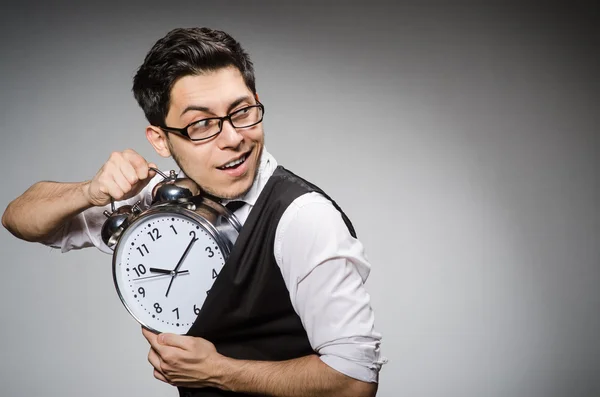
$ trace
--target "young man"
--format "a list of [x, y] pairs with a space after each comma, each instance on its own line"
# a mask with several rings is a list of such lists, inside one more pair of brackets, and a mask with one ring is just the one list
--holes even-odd
[[[243, 205], [234, 212], [247, 232], [235, 243], [243, 248], [237, 262], [226, 264], [232, 280], [226, 291], [235, 313], [219, 307], [202, 307], [202, 321], [197, 321], [186, 336], [167, 334], [156, 335], [143, 328], [142, 333], [151, 345], [148, 359], [154, 368], [154, 377], [177, 386], [184, 396], [256, 395], [283, 396], [374, 396], [377, 390], [378, 374], [384, 360], [379, 354], [380, 335], [374, 330], [374, 316], [364, 284], [370, 268], [350, 221], [323, 191], [281, 167], [264, 148], [263, 108], [256, 91], [252, 64], [247, 54], [233, 38], [221, 31], [194, 28], [173, 30], [153, 46], [134, 78], [133, 93], [150, 124], [146, 129], [146, 137], [160, 156], [173, 158], [184, 173], [198, 184], [202, 190], [227, 202], [235, 199]], [[149, 204], [152, 188], [161, 178], [148, 169], [154, 166], [132, 150], [113, 153], [92, 180], [79, 183], [38, 182], [8, 205], [2, 219], [3, 225], [17, 237], [67, 250], [92, 246], [111, 253], [99, 237], [104, 219], [103, 211], [112, 199]]]

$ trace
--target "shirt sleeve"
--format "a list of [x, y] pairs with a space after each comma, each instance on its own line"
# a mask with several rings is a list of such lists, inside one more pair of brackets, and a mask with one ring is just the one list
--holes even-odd
[[[110, 204], [100, 207], [92, 207], [76, 215], [52, 236], [42, 243], [48, 246], [59, 249], [64, 253], [74, 249], [79, 249], [89, 247], [95, 247], [104, 253], [111, 254], [113, 253], [112, 249], [103, 242], [101, 236], [102, 227], [107, 218], [104, 214], [105, 210], [111, 211], [111, 205]], [[151, 194], [152, 190], [157, 183], [163, 179], [160, 175], [156, 175], [149, 183], [139, 194], [129, 199], [115, 202], [115, 208], [128, 204], [132, 205], [140, 201], [140, 208], [147, 208], [151, 202]]]
[[339, 212], [328, 199], [317, 193], [307, 193], [294, 201], [284, 213], [277, 227], [274, 250], [275, 257], [289, 291], [292, 304], [303, 324], [312, 347], [320, 356], [322, 361], [334, 369], [350, 377], [367, 382], [377, 382], [380, 368], [387, 360], [380, 355], [381, 335], [374, 329], [374, 312], [370, 304], [370, 297], [364, 286], [371, 268], [360, 241], [351, 236]]

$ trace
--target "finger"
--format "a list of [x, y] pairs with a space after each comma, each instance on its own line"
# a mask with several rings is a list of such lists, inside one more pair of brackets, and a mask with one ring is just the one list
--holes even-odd
[[158, 335], [148, 329], [144, 327], [142, 327], [142, 333], [143, 335], [152, 347], [152, 348], [156, 348], [159, 344], [158, 345], [157, 337]]
[[175, 347], [183, 349], [186, 349], [189, 344], [188, 342], [189, 336], [186, 336], [169, 333], [161, 333], [157, 338], [158, 343], [166, 346]]
[[152, 178], [156, 175], [156, 171], [152, 170], [149, 169], [152, 168], [158, 169], [157, 165], [153, 163], [149, 163], [148, 165], [149, 171], [148, 173], [150, 178]]
[[132, 188], [132, 184], [129, 182], [127, 178], [122, 172], [118, 171], [119, 172], [116, 172], [112, 175], [114, 184], [120, 189], [124, 192], [125, 195], [130, 192]]
[[154, 373], [153, 373], [155, 378], [163, 382], [168, 383], [169, 383], [167, 379], [165, 378], [163, 374], [158, 371], [159, 370], [154, 369]]
[[164, 361], [162, 358], [161, 353], [158, 346], [160, 346], [156, 340], [156, 336], [151, 332], [147, 330], [143, 329], [143, 333], [146, 338], [151, 346], [150, 350], [147, 357], [150, 364], [156, 369], [162, 373], [163, 368], [162, 367]]
[[161, 359], [158, 353], [152, 348], [151, 347], [147, 358], [149, 363], [156, 369], [160, 371], [161, 369]]
[[110, 162], [112, 166], [111, 170], [113, 175], [122, 174], [128, 182], [132, 185], [136, 183], [139, 179], [133, 162], [132, 157], [133, 156], [141, 157], [134, 152], [133, 151], [134, 155], [130, 154], [127, 150], [123, 152], [114, 154], [110, 159]]
[[154, 370], [154, 374], [155, 378], [168, 383], [168, 381], [165, 376], [161, 370], [161, 367], [162, 363], [160, 357], [155, 350], [151, 348], [149, 353], [148, 356], [148, 360], [150, 364], [151, 364]]
[[124, 165], [129, 163], [128, 161], [121, 152], [112, 152], [108, 160], [105, 164], [103, 168], [104, 173], [108, 175], [110, 179], [115, 179], [115, 175], [120, 174], [125, 174], [127, 178], [127, 171], [124, 171]]
[[114, 171], [114, 164], [106, 163], [101, 169], [98, 174], [96, 178], [97, 188], [101, 193], [106, 194], [113, 198], [117, 199], [121, 198], [124, 194], [123, 189], [119, 185], [115, 183], [113, 176]]
[[130, 163], [125, 159], [119, 166], [119, 171], [131, 185], [135, 184], [141, 179], [145, 179], [139, 177], [138, 172], [134, 164]]
[[104, 187], [105, 188], [100, 188], [100, 191], [104, 192], [104, 191], [112, 198], [116, 200], [120, 200], [125, 194], [123, 190], [113, 181], [109, 182], [111, 183], [106, 183]]
[[136, 174], [138, 179], [143, 180], [147, 178], [149, 169], [148, 170], [149, 165], [147, 161], [140, 155], [136, 152], [130, 149], [128, 149], [123, 152], [124, 157], [132, 167], [133, 170]]
[[151, 347], [161, 359], [161, 361], [164, 354], [165, 354], [165, 350], [169, 348], [170, 347], [165, 346], [158, 342], [158, 340], [157, 336], [151, 337], [153, 336], [149, 336], [147, 339]]

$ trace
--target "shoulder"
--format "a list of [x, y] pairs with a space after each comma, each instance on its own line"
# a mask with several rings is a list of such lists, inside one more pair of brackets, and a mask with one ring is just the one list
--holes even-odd
[[315, 191], [310, 192], [306, 192], [295, 199], [288, 207], [283, 215], [288, 217], [300, 214], [307, 215], [311, 215], [324, 214], [330, 216], [335, 214], [339, 215], [339, 211], [334, 206], [331, 201], [320, 193]]
[[296, 223], [304, 224], [308, 227], [315, 227], [315, 225], [323, 223], [333, 218], [342, 220], [340, 210], [335, 207], [330, 199], [324, 196], [321, 192], [308, 190], [302, 193], [292, 201], [283, 213], [281, 221], [292, 221]]
[[336, 245], [349, 240], [354, 240], [340, 212], [329, 199], [318, 192], [307, 192], [296, 198], [285, 210], [278, 224], [275, 239], [276, 255], [291, 245], [296, 246], [311, 246], [315, 248], [324, 245], [334, 244]]
[[285, 230], [290, 224], [294, 224], [296, 227], [306, 231], [310, 231], [319, 228], [342, 224], [346, 230], [345, 221], [349, 221], [334, 201], [320, 188], [314, 184], [280, 165], [273, 174], [276, 193], [274, 199], [281, 204], [281, 216], [278, 226], [278, 231]]

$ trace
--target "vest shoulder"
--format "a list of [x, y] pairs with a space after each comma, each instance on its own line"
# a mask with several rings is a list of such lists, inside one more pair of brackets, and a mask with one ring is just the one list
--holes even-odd
[[352, 236], [356, 238], [356, 233], [352, 224], [349, 219], [337, 203], [326, 193], [320, 188], [312, 183], [288, 170], [282, 166], [278, 166], [275, 171], [272, 177], [276, 179], [279, 183], [280, 192], [286, 192], [285, 198], [281, 201], [285, 202], [284, 206], [287, 206], [299, 197], [311, 192], [317, 192], [332, 203], [335, 208], [341, 213], [342, 217], [348, 228]]
[[282, 166], [278, 166], [272, 176], [272, 177], [278, 185], [284, 186], [288, 189], [294, 189], [300, 191], [304, 193], [314, 192], [314, 191], [322, 193], [324, 192], [321, 189], [312, 183], [287, 169]]

